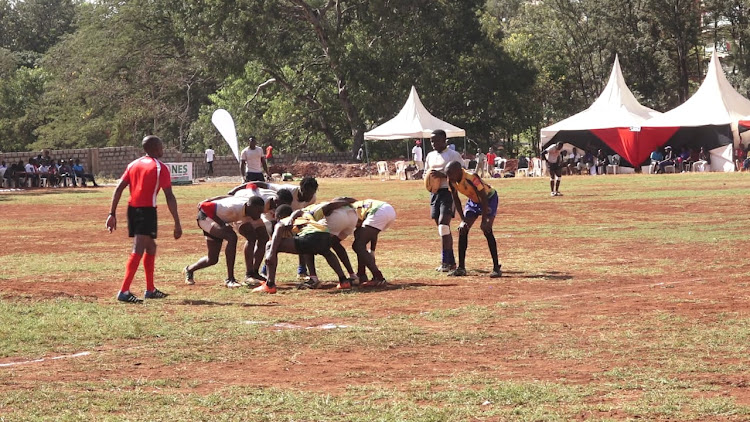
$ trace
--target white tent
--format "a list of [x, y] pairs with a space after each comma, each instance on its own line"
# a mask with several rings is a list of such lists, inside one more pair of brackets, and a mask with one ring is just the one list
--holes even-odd
[[589, 108], [541, 130], [541, 148], [550, 144], [552, 140], [565, 142], [582, 149], [594, 151], [605, 145], [632, 164], [637, 165], [648, 157], [651, 150], [638, 140], [638, 133], [642, 124], [648, 120], [661, 114], [654, 110], [644, 106], [639, 103], [626, 84], [621, 69], [618, 56], [616, 56], [608, 82], [600, 95]]
[[583, 130], [617, 128], [622, 127], [626, 128], [639, 126], [647, 120], [662, 114], [640, 104], [625, 83], [619, 62], [618, 56], [616, 56], [608, 83], [596, 101], [587, 109], [577, 114], [552, 125], [541, 130], [541, 140], [544, 145], [560, 131], [573, 130]]
[[393, 140], [411, 138], [429, 138], [433, 130], [438, 129], [443, 129], [446, 133], [447, 137], [461, 137], [465, 136], [465, 130], [452, 125], [437, 118], [430, 114], [424, 106], [421, 101], [414, 86], [412, 86], [411, 91], [407, 100], [401, 110], [394, 118], [364, 134], [364, 139], [383, 140]]
[[733, 171], [734, 167], [732, 160], [732, 147], [740, 142], [737, 124], [743, 117], [750, 114], [750, 101], [737, 92], [727, 80], [715, 51], [710, 61], [705, 79], [695, 94], [684, 103], [672, 110], [650, 120], [642, 126], [647, 127], [680, 127], [678, 131], [669, 141], [669, 145], [690, 144], [710, 146], [712, 171]]

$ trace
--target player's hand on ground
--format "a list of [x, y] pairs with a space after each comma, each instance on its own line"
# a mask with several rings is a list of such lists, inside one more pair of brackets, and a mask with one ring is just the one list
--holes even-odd
[[106, 222], [106, 226], [109, 232], [112, 233], [112, 231], [116, 230], [117, 221], [115, 215], [110, 214], [107, 219]]

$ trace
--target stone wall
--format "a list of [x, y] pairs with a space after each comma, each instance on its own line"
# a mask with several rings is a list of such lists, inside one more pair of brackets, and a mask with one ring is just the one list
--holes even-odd
[[[143, 155], [142, 149], [134, 147], [111, 147], [106, 148], [71, 149], [61, 150], [49, 150], [50, 155], [54, 160], [74, 158], [79, 159], [86, 170], [98, 176], [113, 177], [119, 177], [125, 169], [128, 163]], [[337, 153], [303, 153], [298, 155], [288, 154], [283, 154], [275, 156], [272, 163], [274, 167], [289, 164], [295, 161], [313, 161], [333, 163], [354, 163], [348, 152], [339, 152]], [[193, 162], [193, 178], [205, 177], [207, 167], [203, 153], [182, 153], [175, 150], [165, 150], [162, 162]], [[233, 155], [227, 156], [216, 156], [214, 163], [214, 176], [232, 176], [239, 175], [239, 164]], [[0, 159], [8, 164], [22, 160], [26, 163], [29, 159], [43, 153], [40, 151], [33, 152], [20, 152], [0, 153]]]

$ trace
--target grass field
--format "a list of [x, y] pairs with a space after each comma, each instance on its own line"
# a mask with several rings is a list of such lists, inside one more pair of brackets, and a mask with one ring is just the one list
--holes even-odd
[[[0, 194], [0, 349], [0, 420], [250, 420], [254, 421], [681, 420], [750, 420], [750, 265], [747, 255], [749, 174], [631, 175], [563, 178], [561, 198], [549, 198], [547, 179], [492, 180], [500, 195], [500, 210], [494, 226], [505, 276], [490, 280], [491, 264], [484, 239], [476, 226], [469, 239], [468, 278], [449, 278], [434, 271], [440, 260], [438, 232], [429, 217], [428, 195], [419, 181], [386, 181], [363, 179], [321, 179], [319, 199], [342, 195], [390, 201], [399, 214], [395, 225], [379, 237], [377, 262], [392, 285], [385, 289], [336, 291], [333, 272], [319, 261], [325, 288], [313, 291], [295, 290], [295, 257], [281, 257], [279, 294], [267, 296], [223, 288], [224, 263], [196, 273], [196, 286], [184, 286], [180, 270], [206, 253], [204, 241], [194, 221], [196, 202], [228, 191], [230, 184], [205, 184], [175, 187], [185, 234], [178, 240], [171, 239], [171, 220], [161, 197], [156, 284], [171, 296], [136, 307], [114, 301], [131, 245], [124, 225], [112, 235], [103, 228], [113, 187]], [[140, 269], [132, 289], [142, 296], [144, 278]], [[243, 274], [244, 263], [239, 253], [236, 274]]]

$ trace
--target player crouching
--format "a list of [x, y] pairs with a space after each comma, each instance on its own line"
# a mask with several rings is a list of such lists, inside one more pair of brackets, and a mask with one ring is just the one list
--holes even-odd
[[274, 294], [277, 290], [275, 282], [278, 259], [278, 253], [284, 252], [303, 256], [310, 273], [310, 279], [300, 285], [300, 288], [315, 288], [319, 286], [313, 258], [314, 255], [323, 255], [331, 267], [336, 273], [341, 281], [346, 279], [338, 260], [331, 250], [331, 238], [329, 230], [325, 225], [315, 221], [310, 214], [300, 210], [292, 212], [291, 206], [283, 205], [276, 208], [276, 216], [279, 221], [275, 226], [272, 238], [267, 247], [266, 257], [267, 275], [267, 281], [255, 288], [253, 292], [267, 293]]
[[[468, 232], [480, 214], [482, 218], [480, 226], [486, 238], [493, 262], [493, 268], [490, 278], [500, 277], [502, 273], [498, 258], [496, 241], [492, 229], [498, 205], [498, 196], [497, 191], [487, 184], [477, 175], [464, 170], [459, 162], [453, 162], [448, 165], [447, 174], [450, 188], [461, 222], [458, 227], [459, 235], [459, 254], [458, 267], [448, 275], [455, 276], [466, 276], [465, 257], [468, 244]], [[468, 197], [464, 211], [462, 211], [458, 191]]]
[[262, 198], [258, 197], [246, 198], [226, 196], [207, 199], [199, 204], [197, 221], [204, 234], [208, 254], [192, 264], [185, 267], [185, 282], [190, 285], [194, 284], [194, 271], [217, 264], [223, 241], [227, 242], [225, 252], [227, 271], [226, 287], [231, 288], [240, 287], [234, 276], [234, 266], [236, 254], [237, 236], [232, 226], [236, 221], [239, 225], [238, 230], [252, 245], [256, 240], [256, 230], [260, 227], [264, 233], [265, 228], [261, 219], [261, 214], [264, 210], [265, 204]]
[[[351, 204], [358, 216], [357, 228], [354, 233], [354, 240], [352, 247], [358, 257], [358, 267], [357, 276], [362, 287], [381, 287], [387, 284], [386, 280], [376, 264], [375, 259], [375, 251], [379, 233], [387, 229], [396, 220], [396, 213], [394, 208], [386, 202], [373, 199], [365, 199]], [[372, 279], [367, 281], [366, 268], [372, 272]]]

